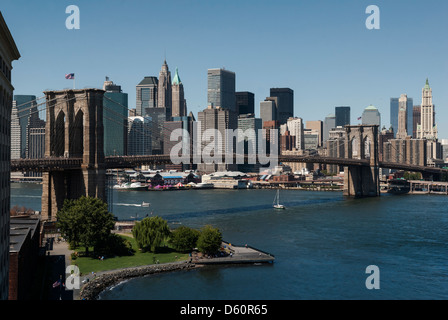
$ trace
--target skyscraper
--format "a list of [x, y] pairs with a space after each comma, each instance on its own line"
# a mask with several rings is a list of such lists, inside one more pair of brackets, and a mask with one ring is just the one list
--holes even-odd
[[419, 123], [421, 123], [421, 108], [418, 104], [417, 106], [413, 106], [413, 132], [412, 137], [415, 138], [417, 137], [417, 128]]
[[236, 92], [236, 98], [237, 110], [239, 115], [250, 114], [255, 114], [254, 103], [254, 94], [250, 92], [244, 91], [246, 92]]
[[279, 121], [279, 125], [287, 123], [288, 119], [294, 116], [294, 91], [289, 88], [270, 88], [270, 97], [276, 97], [277, 99], [276, 108], [277, 106], [277, 120]]
[[[401, 98], [391, 98], [390, 101], [390, 120], [393, 130], [395, 137], [398, 131], [398, 123], [399, 103], [399, 99]], [[412, 135], [413, 133], [413, 115], [412, 117], [413, 109], [413, 98], [410, 98], [405, 95], [407, 100], [406, 101], [406, 116], [407, 114], [406, 121], [406, 130], [408, 135]]]
[[263, 123], [267, 121], [273, 121], [277, 120], [276, 98], [274, 99], [262, 101], [260, 103], [260, 116], [263, 122]]
[[362, 115], [362, 124], [365, 125], [377, 125], [381, 128], [381, 115], [378, 109], [372, 105], [370, 105], [364, 109], [364, 111]]
[[103, 87], [105, 91], [103, 99], [103, 115], [104, 137], [104, 152], [105, 156], [122, 156], [127, 154], [127, 142], [128, 132], [127, 128], [128, 122], [128, 94], [121, 91], [121, 86], [115, 84], [106, 77]]
[[149, 117], [135, 116], [137, 117], [128, 117], [128, 136], [127, 140], [128, 144], [127, 148], [128, 150], [128, 155], [152, 155], [151, 144], [152, 137], [151, 132], [151, 128], [152, 124]]
[[324, 121], [323, 130], [323, 141], [325, 146], [325, 142], [329, 139], [329, 133], [332, 129], [336, 128], [336, 116], [333, 114], [328, 114]]
[[14, 104], [17, 108], [19, 121], [20, 125], [20, 158], [26, 158], [27, 136], [28, 126], [30, 119], [38, 118], [38, 112], [36, 100], [36, 96], [32, 95], [14, 95]]
[[235, 80], [235, 73], [224, 69], [208, 69], [208, 87], [207, 98], [209, 106], [218, 107], [225, 109], [230, 110], [236, 113]]
[[158, 81], [157, 77], [149, 76], [143, 79], [136, 87], [136, 112], [137, 116], [144, 116], [148, 113], [147, 109], [152, 108], [156, 108], [158, 105]]
[[161, 70], [159, 74], [158, 85], [158, 98], [157, 108], [165, 108], [166, 114], [166, 120], [170, 122], [172, 114], [172, 90], [171, 77], [171, 73], [165, 60], [162, 66]]
[[187, 110], [186, 101], [184, 95], [184, 88], [181, 80], [178, 73], [178, 68], [176, 68], [176, 72], [172, 83], [172, 117], [182, 117], [187, 116]]
[[404, 139], [408, 136], [407, 127], [407, 96], [404, 94], [402, 94], [399, 99], [398, 123], [398, 128], [396, 136], [397, 139]]
[[[258, 155], [258, 142], [259, 134], [261, 134], [262, 124], [262, 120], [259, 118], [255, 118], [253, 114], [249, 113], [240, 115], [238, 119], [238, 143], [242, 143], [244, 150], [244, 154], [249, 155]], [[238, 164], [238, 170], [244, 172], [258, 172], [260, 167], [259, 163], [251, 164], [246, 162], [243, 164]]]
[[9, 293], [9, 270], [10, 230], [10, 169], [11, 127], [11, 112], [13, 96], [13, 87], [11, 83], [11, 79], [12, 61], [20, 59], [20, 54], [3, 16], [0, 11], [0, 66], [0, 86], [2, 99], [0, 99], [0, 190], [0, 300], [7, 300]]
[[437, 127], [435, 123], [435, 107], [432, 100], [432, 89], [430, 88], [428, 78], [425, 85], [422, 90], [421, 116], [421, 121], [417, 128], [417, 139], [421, 139], [436, 140], [437, 138]]
[[13, 101], [13, 103], [11, 115], [11, 159], [20, 159], [21, 157], [21, 145], [20, 141], [21, 133], [20, 123], [18, 115], [18, 110], [16, 106], [16, 101]]
[[304, 126], [303, 119], [298, 117], [294, 118], [290, 117], [287, 121], [287, 128], [291, 135], [291, 136], [295, 136], [295, 144], [296, 142], [295, 148], [298, 150], [304, 150]]
[[350, 125], [350, 107], [348, 106], [337, 106], [339, 107], [335, 107], [335, 125], [336, 127], [340, 126], [344, 127], [346, 125]]
[[[220, 153], [224, 155], [227, 151], [234, 151], [236, 143], [232, 142], [232, 145], [226, 145], [226, 129], [236, 129], [238, 124], [237, 120], [234, 116], [235, 113], [228, 109], [217, 108], [210, 106], [208, 108], [198, 113], [198, 117], [199, 135], [202, 139], [201, 150], [197, 151], [202, 151], [205, 146], [209, 146], [211, 142], [213, 146], [213, 154], [218, 154]], [[210, 161], [202, 161], [204, 162], [198, 165], [198, 170], [208, 172], [231, 170], [236, 170], [237, 166], [236, 164], [216, 163], [210, 163]], [[212, 133], [216, 133], [220, 135], [219, 137], [214, 137]]]

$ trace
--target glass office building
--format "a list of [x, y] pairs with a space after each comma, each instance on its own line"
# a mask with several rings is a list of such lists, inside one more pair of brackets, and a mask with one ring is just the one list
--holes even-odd
[[224, 69], [209, 69], [207, 75], [208, 86], [207, 95], [207, 100], [208, 106], [219, 107], [223, 109], [227, 109], [236, 112], [235, 78], [235, 73]]

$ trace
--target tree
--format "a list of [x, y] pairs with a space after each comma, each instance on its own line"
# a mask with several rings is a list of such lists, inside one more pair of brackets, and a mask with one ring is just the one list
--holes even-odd
[[200, 234], [200, 231], [185, 226], [181, 226], [172, 232], [170, 238], [170, 242], [174, 249], [178, 251], [184, 252], [191, 251], [195, 247]]
[[222, 235], [219, 229], [213, 227], [209, 225], [207, 225], [202, 228], [197, 242], [197, 246], [200, 251], [207, 254], [212, 254], [217, 252], [221, 246], [222, 242]]
[[71, 243], [72, 247], [81, 244], [85, 247], [87, 255], [89, 252], [89, 247], [93, 246], [95, 252], [105, 246], [110, 238], [112, 230], [114, 226], [114, 219], [112, 214], [108, 212], [106, 203], [100, 199], [83, 196], [76, 200], [65, 200], [63, 208], [57, 212], [58, 225], [62, 234]]
[[147, 251], [155, 252], [157, 247], [161, 246], [165, 240], [167, 240], [170, 235], [170, 230], [167, 223], [163, 218], [157, 216], [145, 218], [141, 221], [136, 223], [132, 231], [137, 244], [142, 250]]

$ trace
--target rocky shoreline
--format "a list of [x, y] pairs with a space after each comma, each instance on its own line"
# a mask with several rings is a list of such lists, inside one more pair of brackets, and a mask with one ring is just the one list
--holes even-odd
[[162, 264], [147, 265], [147, 266], [122, 269], [105, 273], [97, 276], [91, 281], [90, 281], [83, 286], [80, 292], [80, 300], [97, 300], [101, 292], [108, 288], [121, 282], [132, 278], [146, 276], [146, 275], [177, 271], [190, 270], [198, 267], [199, 266], [188, 261], [181, 261], [183, 262], [178, 262]]

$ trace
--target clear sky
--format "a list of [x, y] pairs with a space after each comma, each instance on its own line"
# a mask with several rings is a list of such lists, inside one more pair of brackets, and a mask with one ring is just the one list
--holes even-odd
[[[73, 82], [64, 78], [65, 73], [76, 73], [76, 88], [101, 87], [106, 75], [129, 94], [129, 108], [135, 107], [135, 86], [146, 76], [158, 76], [165, 56], [173, 77], [176, 66], [184, 86], [188, 109], [195, 115], [207, 106], [207, 69], [224, 67], [236, 73], [236, 91], [252, 91], [255, 95], [256, 116], [259, 116], [259, 102], [269, 96], [270, 87], [288, 87], [294, 90], [295, 115], [306, 120], [322, 120], [339, 105], [351, 106], [351, 123], [356, 124], [365, 107], [374, 104], [382, 114], [382, 124], [389, 126], [389, 99], [404, 93], [413, 98], [415, 104], [421, 104], [421, 92], [427, 77], [432, 87], [440, 138], [448, 138], [448, 1], [444, 0], [368, 0], [314, 0], [269, 0], [165, 0], [161, 1], [143, 0], [39, 0], [1, 0], [0, 9], [11, 31], [22, 57], [13, 64], [13, 83], [16, 94], [33, 94], [41, 98], [43, 91], [48, 89], [59, 90], [73, 87]], [[80, 10], [80, 30], [68, 30], [65, 25], [67, 5], [76, 4]], [[365, 25], [367, 6], [374, 4], [380, 8], [380, 30], [368, 30]]]

